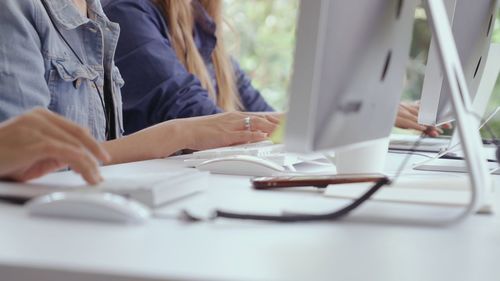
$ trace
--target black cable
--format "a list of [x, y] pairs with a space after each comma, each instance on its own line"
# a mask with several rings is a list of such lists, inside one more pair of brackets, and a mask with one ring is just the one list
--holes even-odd
[[20, 196], [1, 195], [0, 196], [0, 201], [16, 205], [21, 205], [21, 206], [28, 202], [31, 198]]
[[[465, 160], [465, 158], [460, 156], [456, 156], [452, 154], [448, 153], [443, 155], [439, 158], [443, 159], [458, 160]], [[496, 160], [490, 159], [486, 159], [487, 162], [496, 162]]]
[[[412, 154], [420, 144], [421, 141], [425, 138], [425, 134], [422, 134], [418, 140], [414, 144], [410, 151], [403, 161], [397, 171], [393, 181], [389, 180], [388, 178], [384, 178], [378, 181], [366, 192], [360, 197], [341, 209], [330, 213], [315, 215], [294, 215], [290, 214], [276, 215], [269, 215], [247, 214], [238, 213], [216, 210], [210, 219], [213, 220], [219, 218], [245, 220], [268, 221], [281, 222], [285, 223], [296, 222], [305, 222], [335, 220], [341, 219], [357, 208], [368, 200], [381, 188], [386, 185], [391, 185], [401, 174], [410, 159]], [[182, 213], [182, 219], [190, 221], [200, 221], [200, 219], [192, 215], [187, 211], [185, 209]]]
[[316, 215], [275, 215], [277, 216], [269, 215], [263, 215], [241, 214], [216, 210], [213, 218], [239, 219], [242, 220], [259, 220], [264, 221], [287, 222], [306, 222], [311, 221], [334, 220], [339, 219], [345, 216], [358, 207], [366, 201], [382, 187], [390, 183], [389, 178], [385, 178], [380, 180], [366, 192], [360, 197], [345, 207], [337, 211], [331, 213]]

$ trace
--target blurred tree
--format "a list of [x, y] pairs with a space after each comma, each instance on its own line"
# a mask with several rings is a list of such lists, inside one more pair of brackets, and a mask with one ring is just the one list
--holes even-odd
[[[287, 93], [293, 60], [293, 55], [295, 39], [295, 30], [299, 0], [253, 0], [249, 1], [225, 0], [225, 15], [229, 26], [226, 30], [229, 45], [234, 55], [239, 61], [244, 69], [253, 79], [254, 85], [258, 88], [269, 103], [278, 110], [285, 110], [287, 106]], [[425, 13], [421, 7], [416, 10], [416, 19], [413, 34], [413, 39], [407, 71], [405, 88], [403, 94], [403, 100], [419, 100], [421, 93], [427, 57], [431, 37], [427, 24]], [[488, 111], [489, 112], [500, 105], [500, 79], [492, 96]], [[493, 42], [500, 43], [500, 16], [496, 21]], [[489, 125], [494, 128], [495, 133], [500, 136], [500, 116], [497, 116]]]
[[[488, 106], [487, 112], [493, 112], [496, 108], [500, 107], [500, 79], [498, 79], [496, 85], [496, 86], [491, 98], [491, 101]], [[500, 137], [500, 115], [497, 114], [489, 124], [492, 129], [492, 130], [497, 137]], [[500, 43], [500, 14], [497, 14], [497, 19], [495, 23], [495, 27], [493, 35], [493, 42], [496, 43]], [[486, 133], [485, 136], [489, 137]]]
[[229, 44], [234, 55], [239, 61], [241, 65], [253, 79], [254, 86], [260, 90], [268, 102], [278, 110], [286, 109], [286, 95], [293, 59], [295, 36], [296, 17], [298, 8], [298, 0], [257, 0], [247, 1], [225, 0], [225, 12], [226, 20], [231, 28], [226, 30]]

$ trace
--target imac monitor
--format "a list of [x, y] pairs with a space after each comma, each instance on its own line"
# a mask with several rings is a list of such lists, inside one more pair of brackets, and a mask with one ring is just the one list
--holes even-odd
[[[497, 9], [497, 0], [449, 0], [444, 1], [452, 27], [453, 34], [457, 45], [457, 49], [464, 72], [469, 91], [470, 98], [474, 101], [478, 99], [488, 100], [492, 92], [479, 93], [478, 90], [485, 68], [488, 58]], [[448, 84], [443, 75], [436, 47], [436, 42], [432, 39], [429, 53], [422, 92], [420, 109], [418, 121], [424, 125], [439, 125], [453, 121], [454, 119], [450, 101], [450, 89]], [[475, 113], [482, 117], [485, 111], [484, 107]]]
[[285, 132], [285, 145], [288, 151], [302, 152], [325, 151], [387, 137], [393, 127], [403, 87], [405, 71], [409, 55], [416, 4], [416, 0], [358, 0], [354, 1], [332, 0], [301, 0], [297, 32], [297, 39], [292, 80], [291, 85], [289, 110]]

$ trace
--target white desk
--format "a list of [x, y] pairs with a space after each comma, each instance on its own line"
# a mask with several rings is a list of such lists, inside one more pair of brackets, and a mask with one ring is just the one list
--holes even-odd
[[[179, 221], [154, 219], [142, 226], [128, 226], [99, 223], [46, 219], [29, 217], [21, 207], [0, 203], [0, 281], [18, 280], [22, 281], [125, 280], [365, 280], [498, 280], [500, 273], [500, 221], [498, 215], [476, 215], [460, 225], [443, 228], [415, 226], [386, 222], [373, 222], [373, 217], [390, 213], [404, 216], [429, 214], [431, 207], [412, 207], [394, 204], [371, 202], [342, 222], [287, 224], [233, 221], [218, 221], [214, 223], [187, 224]], [[269, 209], [287, 207], [303, 202], [307, 205], [322, 208], [326, 205], [336, 206], [336, 199], [322, 197], [315, 192], [299, 191], [291, 192], [253, 191], [245, 177], [211, 176], [209, 191], [202, 196], [193, 197], [177, 204], [201, 201], [245, 208], [257, 204]], [[104, 168], [104, 174], [149, 172], [179, 168], [179, 160], [167, 159]], [[397, 164], [402, 155], [391, 155], [390, 162]], [[164, 210], [174, 210], [175, 204]]]

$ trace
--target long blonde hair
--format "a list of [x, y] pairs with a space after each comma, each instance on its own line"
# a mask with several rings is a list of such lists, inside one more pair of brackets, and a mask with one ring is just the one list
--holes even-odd
[[[196, 76], [200, 80], [202, 85], [208, 92], [210, 97], [214, 99], [219, 107], [226, 111], [232, 111], [241, 109], [242, 107], [237, 88], [234, 69], [229, 55], [224, 45], [223, 32], [222, 0], [155, 0], [163, 11], [168, 22], [170, 40], [178, 58], [190, 73]], [[191, 1], [199, 1], [209, 15], [213, 18], [217, 27], [216, 31], [217, 43], [211, 57], [215, 72], [218, 89], [218, 94], [217, 94], [208, 70], [201, 55], [198, 50], [193, 37], [193, 32], [195, 21], [193, 9]]]

